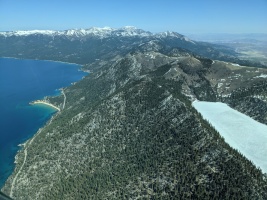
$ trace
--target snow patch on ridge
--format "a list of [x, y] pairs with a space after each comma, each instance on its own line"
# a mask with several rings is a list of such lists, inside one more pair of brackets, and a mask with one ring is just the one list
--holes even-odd
[[238, 150], [246, 157], [253, 162], [256, 166], [261, 168], [264, 173], [267, 173], [267, 161], [266, 157], [267, 153], [267, 126], [258, 122], [247, 116], [231, 108], [227, 105], [223, 103], [219, 102], [208, 102], [194, 101], [192, 105], [202, 114], [203, 118], [209, 121], [221, 135], [230, 146]]
[[267, 74], [262, 74], [260, 75], [253, 78], [267, 78]]

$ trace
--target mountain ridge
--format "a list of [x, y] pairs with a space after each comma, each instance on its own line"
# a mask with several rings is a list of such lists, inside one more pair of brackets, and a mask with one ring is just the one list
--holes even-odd
[[69, 29], [61, 31], [51, 30], [35, 30], [13, 31], [6, 31], [0, 32], [0, 34], [7, 37], [14, 36], [26, 36], [36, 34], [43, 34], [53, 36], [60, 35], [77, 36], [77, 37], [81, 36], [92, 35], [101, 37], [105, 37], [113, 35], [120, 36], [136, 36], [136, 35], [145, 37], [154, 36], [159, 36], [157, 37], [164, 36], [169, 36], [184, 37], [183, 35], [176, 33], [178, 32], [173, 32], [169, 31], [157, 33], [150, 33], [152, 32], [142, 30], [132, 26], [124, 26], [126, 27], [118, 28], [105, 27], [101, 28], [97, 27], [93, 27], [86, 29], [80, 28], [82, 29]]

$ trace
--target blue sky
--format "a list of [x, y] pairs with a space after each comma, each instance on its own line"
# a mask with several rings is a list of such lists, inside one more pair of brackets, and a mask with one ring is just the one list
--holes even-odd
[[176, 31], [180, 33], [267, 33], [267, 0], [0, 0], [0, 31], [22, 30], [43, 29], [62, 30], [76, 28], [102, 27], [107, 26], [117, 28], [129, 25], [153, 32], [169, 31]]

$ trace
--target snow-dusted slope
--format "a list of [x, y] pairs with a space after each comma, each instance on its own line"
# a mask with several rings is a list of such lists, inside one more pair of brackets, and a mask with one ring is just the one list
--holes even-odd
[[260, 167], [264, 173], [267, 173], [267, 126], [258, 122], [247, 116], [231, 108], [223, 103], [215, 102], [208, 102], [194, 101], [193, 105], [202, 115], [205, 119], [209, 121], [221, 135], [229, 145], [238, 150], [258, 167]]
[[163, 32], [155, 34], [156, 37], [159, 38], [171, 37], [176, 38], [180, 38], [178, 39], [183, 40], [187, 42], [190, 42], [194, 44], [196, 43], [183, 35], [179, 34], [180, 33], [169, 31], [165, 31], [167, 32]]

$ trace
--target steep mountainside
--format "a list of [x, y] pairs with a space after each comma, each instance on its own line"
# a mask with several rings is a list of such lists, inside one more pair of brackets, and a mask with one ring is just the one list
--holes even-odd
[[[113, 44], [107, 39], [92, 58], [86, 53], [89, 58], [83, 68], [92, 72], [80, 82], [64, 89], [66, 103], [63, 109], [55, 115], [51, 121], [24, 145], [23, 149], [18, 153], [16, 168], [5, 184], [3, 191], [16, 199], [267, 199], [267, 177], [248, 160], [224, 142], [223, 138], [211, 127], [191, 105], [192, 100], [224, 101], [241, 110], [251, 106], [258, 106], [257, 110], [267, 105], [266, 100], [266, 78], [267, 70], [249, 67], [243, 67], [230, 63], [206, 58], [181, 48], [174, 48], [175, 41], [168, 43], [167, 39], [149, 39], [150, 36], [138, 35], [127, 39], [130, 45], [126, 46], [122, 36]], [[50, 102], [62, 108], [64, 96], [49, 97]], [[261, 122], [263, 114], [247, 110], [249, 114]], [[104, 37], [92, 40], [100, 44]], [[109, 50], [105, 49], [107, 43], [111, 45]], [[67, 49], [71, 52], [76, 52], [75, 48]], [[85, 61], [80, 58], [75, 57], [81, 63]], [[248, 97], [252, 101], [245, 101]]]

